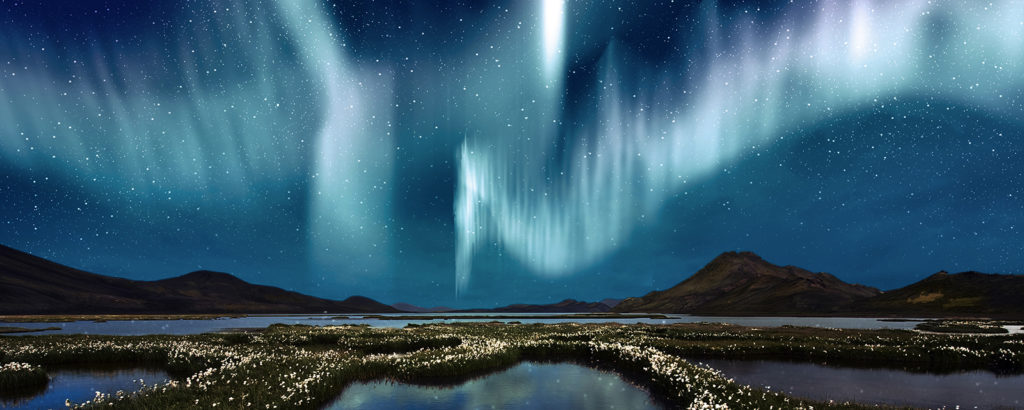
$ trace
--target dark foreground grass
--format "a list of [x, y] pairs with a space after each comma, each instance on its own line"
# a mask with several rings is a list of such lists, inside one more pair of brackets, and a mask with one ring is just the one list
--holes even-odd
[[30, 336], [0, 339], [0, 363], [15, 362], [48, 368], [59, 366], [120, 365], [161, 366], [180, 377], [168, 383], [146, 387], [133, 394], [102, 398], [78, 405], [86, 407], [141, 409], [189, 408], [319, 408], [337, 397], [353, 381], [384, 379], [417, 384], [451, 384], [528, 361], [572, 362], [618, 372], [649, 390], [656, 400], [672, 408], [863, 408], [856, 404], [815, 403], [739, 385], [713, 370], [695, 365], [684, 358], [708, 357], [815, 361], [930, 371], [990, 369], [1006, 373], [1024, 372], [1024, 336], [929, 335], [909, 331], [794, 328], [757, 329], [717, 324], [643, 325], [587, 324], [520, 325], [493, 323], [459, 323], [413, 326], [400, 329], [353, 326], [322, 327], [274, 325], [259, 333], [119, 337], [74, 335]]

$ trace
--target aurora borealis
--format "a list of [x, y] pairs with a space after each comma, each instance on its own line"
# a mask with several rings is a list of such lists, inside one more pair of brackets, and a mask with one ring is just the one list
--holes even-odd
[[50, 3], [0, 2], [0, 243], [83, 269], [138, 279], [162, 278], [201, 268], [230, 272], [244, 279], [335, 299], [358, 293], [387, 302], [463, 306], [634, 296], [673, 285], [724, 250], [751, 249], [770, 261], [799, 266], [885, 289], [901, 286], [941, 269], [1020, 273], [1024, 264], [1024, 160], [1024, 1], [943, 1], [581, 2], [552, 0], [503, 3], [272, 1], [85, 1]]

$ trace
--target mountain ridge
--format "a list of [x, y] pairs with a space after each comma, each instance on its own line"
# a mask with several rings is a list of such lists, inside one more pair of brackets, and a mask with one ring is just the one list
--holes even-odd
[[412, 313], [438, 313], [451, 312], [455, 310], [455, 309], [444, 306], [438, 306], [427, 308], [414, 305], [407, 303], [401, 302], [390, 305], [394, 308], [400, 311]]
[[877, 297], [862, 301], [854, 305], [855, 310], [864, 314], [883, 313], [898, 310], [909, 315], [936, 316], [987, 316], [997, 318], [1024, 318], [1024, 275], [993, 274], [970, 271], [955, 273], [940, 271], [912, 284], [883, 293]]
[[454, 312], [471, 313], [485, 313], [489, 312], [502, 313], [594, 313], [607, 312], [611, 310], [609, 306], [600, 302], [586, 302], [568, 298], [556, 303], [548, 304], [512, 304], [495, 308], [481, 308], [457, 310]]
[[100, 314], [133, 313], [140, 314], [217, 313], [390, 313], [398, 310], [365, 297], [353, 296], [341, 301], [319, 298], [271, 286], [252, 284], [228, 273], [201, 270], [174, 277], [151, 281], [141, 281], [102, 275], [76, 269], [5, 246], [0, 246], [0, 314]]
[[779, 316], [970, 317], [1024, 319], [1024, 276], [974, 272], [949, 273], [941, 271], [904, 287], [884, 292], [868, 286], [847, 283], [826, 272], [814, 273], [792, 265], [780, 266], [771, 264], [752, 252], [725, 252], [675, 286], [638, 297], [587, 302], [569, 299], [550, 304], [513, 304], [495, 308], [455, 309], [445, 307], [423, 308], [402, 302], [389, 306], [361, 296], [352, 296], [342, 301], [319, 298], [271, 286], [252, 284], [228, 273], [201, 270], [174, 277], [150, 281], [142, 281], [97, 274], [73, 268], [0, 245], [0, 314], [118, 314], [237, 313], [381, 313], [408, 312], [431, 313], [453, 312], [534, 313], [584, 313], [607, 312], [679, 313], [705, 315]]
[[768, 263], [752, 252], [724, 252], [688, 278], [668, 289], [653, 291], [641, 297], [627, 298], [614, 308], [615, 312], [677, 313], [725, 316], [735, 315], [756, 316], [790, 315], [799, 316], [950, 317], [981, 317], [1015, 319], [1024, 318], [1024, 275], [990, 274], [970, 271], [953, 274], [941, 271], [909, 285], [884, 292], [872, 287], [844, 282], [826, 272], [813, 273], [791, 265], [779, 266]]
[[651, 292], [643, 296], [625, 299], [612, 310], [618, 312], [642, 312], [731, 315], [804, 314], [810, 312], [818, 314], [832, 314], [841, 312], [855, 301], [882, 293], [878, 289], [844, 282], [829, 273], [814, 273], [791, 265], [781, 266], [771, 264], [752, 252], [724, 252], [688, 278], [671, 288]]

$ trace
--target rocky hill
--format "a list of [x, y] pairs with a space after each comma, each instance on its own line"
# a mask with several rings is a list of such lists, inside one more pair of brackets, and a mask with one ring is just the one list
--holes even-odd
[[793, 266], [778, 266], [768, 262], [751, 252], [726, 252], [717, 257], [689, 278], [666, 290], [651, 292], [642, 297], [625, 299], [612, 310], [618, 312], [648, 312], [728, 315], [828, 315], [847, 311], [854, 303], [881, 294], [878, 289], [844, 282], [827, 273], [815, 273]]

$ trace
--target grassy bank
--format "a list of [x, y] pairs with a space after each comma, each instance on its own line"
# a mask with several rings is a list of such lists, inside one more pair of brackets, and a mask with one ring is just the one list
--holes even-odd
[[617, 371], [646, 387], [659, 401], [676, 408], [722, 405], [732, 408], [860, 408], [854, 404], [814, 403], [738, 385], [715, 371], [692, 364], [683, 358], [709, 357], [841, 362], [934, 371], [993, 369], [1003, 372], [1024, 371], [1024, 336], [927, 335], [908, 331], [860, 331], [802, 328], [757, 329], [716, 324], [655, 325], [577, 324], [527, 325], [480, 323], [413, 325], [402, 329], [349, 326], [320, 327], [275, 325], [259, 333], [121, 337], [105, 336], [61, 335], [0, 338], [0, 363], [19, 362], [43, 368], [68, 365], [111, 364], [164, 367], [181, 378], [168, 383], [146, 387], [134, 394], [96, 399], [78, 406], [134, 409], [208, 407], [247, 408], [317, 408], [331, 401], [352, 381], [382, 379], [424, 384], [455, 383], [525, 361], [569, 361]]
[[915, 329], [928, 332], [951, 333], [966, 333], [989, 334], [1005, 334], [1010, 332], [1001, 325], [995, 322], [983, 321], [968, 321], [946, 320], [930, 320], [916, 325]]
[[0, 334], [6, 334], [29, 333], [56, 330], [60, 330], [60, 327], [54, 327], [40, 328], [36, 329], [30, 328], [7, 326], [0, 326]]

